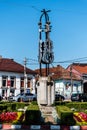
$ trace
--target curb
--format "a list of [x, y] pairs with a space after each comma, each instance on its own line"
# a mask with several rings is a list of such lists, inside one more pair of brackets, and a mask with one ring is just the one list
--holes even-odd
[[68, 126], [64, 125], [66, 126], [62, 125], [18, 125], [4, 124], [0, 124], [0, 129], [7, 129], [5, 130], [14, 129], [12, 130], [17, 129], [22, 129], [35, 130], [87, 130], [87, 126], [86, 125], [82, 126]]

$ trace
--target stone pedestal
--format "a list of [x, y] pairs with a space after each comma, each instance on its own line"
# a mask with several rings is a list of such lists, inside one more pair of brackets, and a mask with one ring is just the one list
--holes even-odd
[[51, 81], [49, 77], [39, 77], [39, 79], [37, 89], [37, 100], [38, 104], [43, 105], [49, 105], [49, 106], [53, 104], [55, 99], [55, 93], [54, 82], [52, 80]]

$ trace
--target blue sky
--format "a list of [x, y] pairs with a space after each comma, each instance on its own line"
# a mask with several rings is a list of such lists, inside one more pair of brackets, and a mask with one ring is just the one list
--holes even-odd
[[[52, 27], [50, 35], [50, 37], [53, 42], [54, 50], [53, 48], [54, 54], [54, 61], [53, 65], [55, 66], [58, 64], [62, 65], [62, 66], [66, 67], [71, 63], [76, 61], [72, 59], [77, 59], [81, 58], [86, 62], [87, 62], [85, 57], [87, 57], [87, 0], [0, 0], [0, 55], [5, 58], [12, 58], [16, 61], [22, 64], [25, 57], [28, 59], [27, 64], [28, 67], [32, 69], [36, 69], [39, 67], [38, 62], [36, 62], [38, 59], [38, 50], [39, 34], [38, 29], [39, 29], [38, 25], [39, 19], [41, 15], [41, 10], [45, 9], [48, 10], [50, 9], [52, 11], [49, 13], [49, 17], [51, 22]], [[62, 63], [59, 61], [69, 61], [72, 60], [72, 62], [70, 62], [66, 63], [66, 62]], [[81, 60], [78, 61], [81, 62]]]

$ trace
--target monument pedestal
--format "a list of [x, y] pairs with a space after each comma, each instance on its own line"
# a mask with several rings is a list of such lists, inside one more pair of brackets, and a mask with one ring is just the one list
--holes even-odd
[[50, 77], [39, 77], [39, 79], [37, 89], [37, 100], [38, 104], [43, 105], [48, 105], [49, 106], [53, 104], [55, 99], [55, 92], [54, 83], [51, 79], [50, 81]]

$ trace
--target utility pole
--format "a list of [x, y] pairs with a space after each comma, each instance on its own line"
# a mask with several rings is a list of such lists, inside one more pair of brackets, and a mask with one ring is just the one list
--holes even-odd
[[73, 84], [72, 73], [72, 64], [70, 67], [70, 71], [71, 83], [71, 94], [73, 91]]
[[24, 61], [24, 94], [26, 91], [27, 84], [26, 86], [27, 82], [26, 80], [27, 80], [26, 67], [27, 62], [27, 58], [25, 56]]

